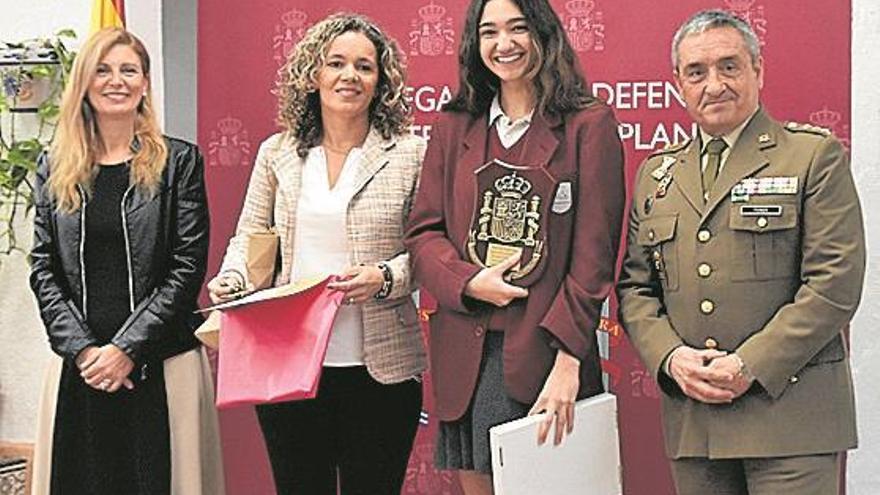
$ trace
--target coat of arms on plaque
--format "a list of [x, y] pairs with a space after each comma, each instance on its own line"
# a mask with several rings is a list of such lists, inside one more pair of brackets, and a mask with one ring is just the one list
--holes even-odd
[[520, 262], [507, 272], [505, 277], [509, 282], [524, 286], [532, 284], [541, 270], [536, 271], [546, 253], [547, 247], [546, 225], [548, 205], [548, 197], [552, 194], [554, 182], [544, 168], [514, 166], [495, 160], [477, 170], [477, 198], [474, 216], [466, 247], [470, 260], [482, 267], [491, 267], [515, 255], [520, 255]]

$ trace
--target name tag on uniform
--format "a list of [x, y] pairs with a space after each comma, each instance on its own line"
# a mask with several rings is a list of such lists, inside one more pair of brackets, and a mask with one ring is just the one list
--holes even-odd
[[781, 205], [744, 205], [740, 207], [740, 214], [744, 217], [774, 217], [781, 216], [783, 209]]

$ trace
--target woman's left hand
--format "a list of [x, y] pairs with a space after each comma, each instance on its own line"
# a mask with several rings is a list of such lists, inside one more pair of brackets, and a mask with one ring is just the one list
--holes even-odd
[[81, 370], [81, 376], [88, 385], [98, 390], [113, 393], [123, 386], [131, 390], [135, 386], [128, 376], [134, 368], [134, 362], [126, 354], [113, 344], [108, 344], [98, 348], [98, 358]]
[[573, 432], [574, 422], [574, 406], [579, 386], [579, 374], [580, 360], [562, 350], [558, 350], [554, 365], [535, 404], [528, 413], [530, 415], [546, 413], [538, 429], [538, 445], [543, 444], [547, 438], [551, 427], [555, 421], [554, 438], [554, 444], [559, 445], [562, 441], [564, 434]]
[[348, 268], [340, 277], [340, 280], [329, 283], [327, 287], [333, 290], [338, 290], [345, 293], [345, 298], [344, 300], [346, 304], [359, 304], [370, 300], [381, 288], [384, 281], [383, 272], [378, 266], [370, 265], [359, 265]]

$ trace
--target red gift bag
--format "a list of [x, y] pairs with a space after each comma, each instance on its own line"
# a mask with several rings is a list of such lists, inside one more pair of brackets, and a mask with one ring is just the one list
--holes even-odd
[[334, 319], [344, 294], [327, 288], [328, 278], [321, 282], [295, 294], [269, 299], [227, 309], [222, 312], [217, 380], [217, 408], [239, 405], [277, 402], [315, 397]]

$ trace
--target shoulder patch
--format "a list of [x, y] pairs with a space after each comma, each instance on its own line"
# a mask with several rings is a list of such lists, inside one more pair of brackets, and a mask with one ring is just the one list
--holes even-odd
[[678, 143], [669, 143], [665, 145], [662, 149], [652, 151], [650, 156], [656, 156], [668, 154], [677, 152], [681, 150], [691, 143], [691, 139], [688, 139]]
[[833, 133], [829, 129], [811, 124], [789, 121], [784, 124], [784, 128], [790, 132], [799, 133], [809, 133], [824, 136], [829, 136]]

